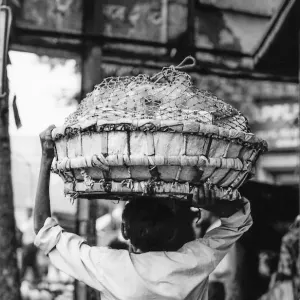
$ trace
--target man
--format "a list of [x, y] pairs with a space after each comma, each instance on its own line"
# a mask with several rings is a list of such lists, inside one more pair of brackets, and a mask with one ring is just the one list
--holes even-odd
[[[185, 237], [181, 228], [190, 228], [185, 223], [178, 222], [178, 218], [182, 220], [181, 215], [187, 215], [180, 210], [178, 215], [171, 208], [156, 201], [143, 201], [139, 199], [129, 202], [124, 209], [122, 231], [124, 236], [130, 243], [130, 251], [124, 250], [115, 250], [105, 247], [91, 247], [87, 245], [84, 239], [74, 234], [65, 232], [51, 217], [49, 191], [49, 184], [51, 164], [54, 156], [54, 143], [51, 137], [51, 131], [55, 126], [51, 126], [40, 135], [42, 150], [42, 159], [36, 199], [34, 218], [36, 237], [35, 244], [47, 254], [53, 264], [66, 273], [100, 291], [103, 299], [207, 299], [208, 277], [230, 249], [231, 247], [252, 224], [252, 219], [250, 213], [250, 206], [248, 200], [243, 200], [243, 209], [233, 213], [229, 218], [221, 218], [221, 226], [212, 230], [201, 239], [190, 241], [189, 233]], [[232, 206], [228, 202], [228, 207]]]

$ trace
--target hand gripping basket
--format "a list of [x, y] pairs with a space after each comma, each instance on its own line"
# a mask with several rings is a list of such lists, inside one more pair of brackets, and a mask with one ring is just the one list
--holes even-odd
[[107, 198], [105, 199], [127, 198], [134, 195], [168, 196], [191, 199], [196, 207], [207, 204], [214, 199], [237, 199], [238, 189], [246, 179], [253, 174], [254, 165], [259, 155], [267, 149], [266, 142], [250, 133], [246, 118], [238, 111], [216, 97], [193, 86], [189, 75], [179, 69], [183, 67], [181, 63], [177, 68], [173, 66], [166, 68], [152, 77], [141, 75], [133, 77], [108, 77], [100, 84], [81, 102], [77, 110], [66, 119], [64, 126], [55, 128], [52, 133], [56, 146], [56, 156], [52, 165], [52, 170], [60, 175], [65, 183], [65, 193], [73, 198], [80, 197]]

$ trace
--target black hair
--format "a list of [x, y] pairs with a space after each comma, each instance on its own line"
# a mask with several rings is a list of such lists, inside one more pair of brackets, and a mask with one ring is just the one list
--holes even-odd
[[182, 207], [177, 211], [164, 203], [161, 199], [140, 197], [141, 198], [136, 198], [127, 203], [124, 209], [122, 217], [122, 231], [124, 238], [129, 239], [132, 245], [143, 252], [154, 251], [176, 251], [185, 243], [193, 239], [192, 218], [187, 218], [187, 214], [183, 212], [188, 211]]

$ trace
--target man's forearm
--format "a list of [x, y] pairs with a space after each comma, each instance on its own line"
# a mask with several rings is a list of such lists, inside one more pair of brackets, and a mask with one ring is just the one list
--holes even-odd
[[50, 174], [52, 159], [42, 157], [41, 162], [39, 178], [36, 197], [35, 201], [34, 218], [34, 228], [36, 235], [43, 226], [46, 219], [51, 216], [50, 203], [49, 189], [50, 179]]
[[213, 252], [212, 256], [213, 268], [219, 263], [230, 249], [233, 244], [250, 228], [253, 222], [251, 215], [251, 209], [249, 201], [243, 198], [242, 200], [244, 204], [243, 208], [231, 216], [227, 218], [220, 218], [221, 222], [221, 225], [207, 232], [204, 236], [202, 240], [205, 244], [211, 248]]

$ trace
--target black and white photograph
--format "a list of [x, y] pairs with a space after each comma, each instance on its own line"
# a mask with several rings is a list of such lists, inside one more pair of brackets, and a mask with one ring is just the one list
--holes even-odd
[[0, 0], [0, 300], [300, 300], [300, 20], [300, 0]]

